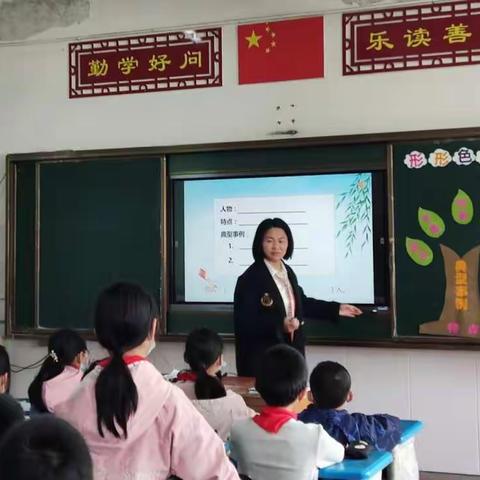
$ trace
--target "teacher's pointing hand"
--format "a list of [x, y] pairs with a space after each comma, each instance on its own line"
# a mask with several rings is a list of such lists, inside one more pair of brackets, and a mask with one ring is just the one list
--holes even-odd
[[357, 307], [353, 305], [347, 304], [341, 304], [339, 308], [339, 314], [340, 316], [349, 317], [355, 317], [362, 314], [364, 312]]

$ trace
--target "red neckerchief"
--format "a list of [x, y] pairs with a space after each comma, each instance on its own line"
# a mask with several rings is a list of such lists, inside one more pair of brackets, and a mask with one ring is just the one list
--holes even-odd
[[[143, 361], [145, 360], [145, 357], [138, 355], [125, 355], [124, 357], [123, 355], [123, 360], [126, 365], [129, 365], [136, 362]], [[112, 357], [108, 357], [104, 359], [99, 361], [98, 363], [101, 367], [105, 367], [106, 366], [110, 363]]]
[[181, 381], [185, 382], [189, 381], [194, 382], [197, 380], [197, 376], [198, 376], [196, 373], [191, 371], [185, 370], [186, 371], [179, 372], [176, 379], [177, 381]]
[[286, 409], [281, 407], [274, 407], [269, 406], [262, 408], [261, 413], [253, 417], [253, 421], [259, 426], [268, 432], [273, 433], [277, 433], [285, 423], [291, 419], [297, 419], [297, 414]]

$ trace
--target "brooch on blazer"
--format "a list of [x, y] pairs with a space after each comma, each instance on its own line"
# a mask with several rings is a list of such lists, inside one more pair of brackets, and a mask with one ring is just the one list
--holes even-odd
[[270, 293], [264, 293], [260, 301], [263, 307], [271, 307], [273, 304], [273, 300], [269, 294]]

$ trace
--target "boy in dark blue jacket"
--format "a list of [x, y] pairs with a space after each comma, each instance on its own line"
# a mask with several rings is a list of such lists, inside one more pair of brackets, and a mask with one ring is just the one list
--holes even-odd
[[330, 435], [344, 445], [354, 441], [363, 440], [379, 450], [392, 450], [400, 440], [400, 418], [385, 414], [367, 415], [359, 413], [350, 413], [343, 408], [346, 403], [351, 401], [353, 397], [351, 390], [351, 378], [349, 372], [340, 364], [330, 361], [326, 361], [318, 364], [312, 372], [310, 378], [310, 399], [313, 403], [299, 415], [298, 419], [306, 423], [312, 423], [321, 424]]

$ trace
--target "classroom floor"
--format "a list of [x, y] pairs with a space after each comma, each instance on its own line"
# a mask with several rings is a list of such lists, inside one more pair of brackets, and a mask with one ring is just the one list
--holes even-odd
[[445, 474], [433, 472], [421, 472], [420, 476], [420, 480], [473, 480], [480, 479], [480, 476], [461, 475], [451, 474]]

